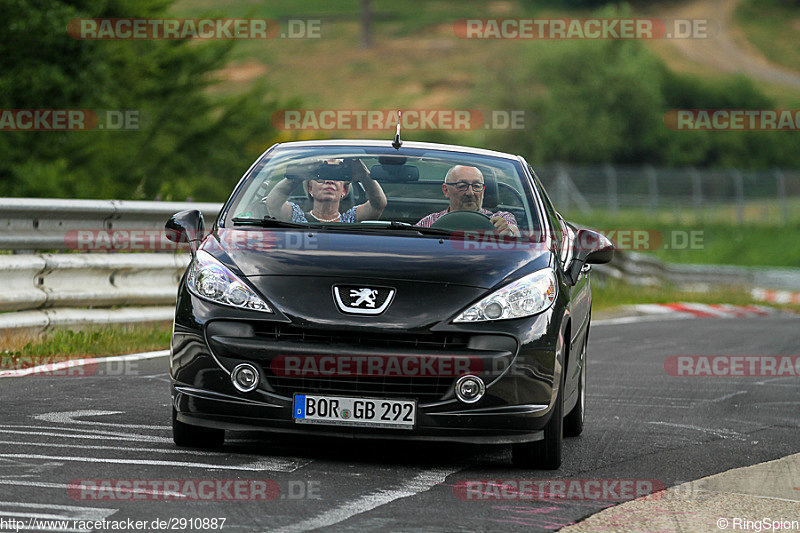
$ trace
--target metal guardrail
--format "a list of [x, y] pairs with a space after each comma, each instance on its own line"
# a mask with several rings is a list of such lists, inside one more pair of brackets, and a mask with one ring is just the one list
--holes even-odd
[[41, 199], [33, 198], [0, 198], [0, 250], [69, 250], [78, 248], [78, 231], [95, 232], [101, 231], [110, 236], [108, 249], [125, 249], [129, 246], [125, 238], [116, 243], [112, 234], [116, 229], [125, 232], [140, 230], [162, 232], [165, 223], [172, 214], [187, 209], [200, 209], [209, 225], [216, 217], [223, 204], [209, 203], [100, 200]]
[[108, 237], [107, 246], [94, 249], [123, 250], [131, 248], [129, 239], [136, 233], [162, 238], [165, 221], [173, 214], [186, 209], [200, 209], [208, 222], [214, 221], [222, 204], [179, 202], [150, 202], [107, 200], [76, 200], [21, 198], [0, 198], [0, 249], [31, 252], [23, 254], [0, 255], [0, 270], [3, 287], [0, 291], [0, 331], [21, 328], [41, 330], [58, 326], [78, 326], [90, 324], [153, 322], [172, 320], [177, 284], [189, 261], [189, 254], [111, 253], [90, 254], [80, 253], [33, 254], [38, 250], [58, 251], [81, 250], [78, 232]]
[[[91, 324], [148, 322], [170, 320], [174, 311], [177, 285], [190, 260], [189, 254], [117, 253], [0, 254], [0, 268], [3, 284], [0, 297], [0, 322], [0, 330]], [[87, 230], [108, 232], [117, 228], [161, 231], [166, 220], [175, 212], [192, 208], [200, 209], [209, 222], [216, 217], [221, 205], [206, 203], [147, 202], [0, 198], [0, 250], [70, 250], [68, 235], [70, 231]], [[624, 278], [627, 282], [654, 285], [669, 283], [681, 286], [706, 287], [724, 285], [792, 290], [800, 289], [800, 269], [764, 269], [724, 266], [666, 264], [653, 257], [633, 252], [615, 253], [615, 259], [610, 265], [595, 265], [594, 270], [600, 279], [605, 277]]]
[[724, 265], [702, 265], [665, 263], [654, 257], [634, 252], [617, 252], [612, 263], [604, 265], [593, 265], [593, 271], [601, 278], [612, 278], [623, 279], [628, 283], [643, 285], [658, 285], [666, 283], [689, 289], [703, 289], [722, 286], [740, 287], [753, 291], [756, 287], [777, 290], [800, 291], [800, 268], [783, 268], [747, 267]]
[[[171, 321], [174, 315], [174, 306], [151, 306], [149, 307], [133, 307], [114, 309], [77, 309], [73, 308], [57, 309], [47, 309], [7, 313], [0, 313], [0, 332], [12, 330], [39, 331], [60, 327], [77, 327], [90, 325], [111, 324], [132, 324], [162, 322]], [[0, 351], [5, 347], [0, 346]]]
[[177, 284], [189, 262], [189, 254], [64, 254], [12, 255], [0, 256], [0, 268], [6, 285], [0, 293], [0, 311], [19, 311], [59, 307], [101, 307], [131, 305], [148, 305], [171, 304], [175, 301]]
[[[149, 322], [170, 320], [174, 311], [177, 285], [189, 262], [189, 254], [52, 254], [0, 256], [0, 268], [5, 284], [4, 290], [0, 291], [0, 311], [12, 311], [0, 314], [0, 329], [27, 328], [45, 329], [50, 327], [92, 324]], [[618, 278], [634, 284], [659, 285], [666, 283], [693, 289], [721, 286], [735, 286], [753, 290], [756, 286], [792, 290], [800, 289], [800, 269], [772, 269], [706, 265], [682, 265], [666, 264], [655, 258], [640, 253], [615, 253], [615, 259], [610, 265], [593, 265], [593, 270], [599, 279]], [[113, 306], [150, 306], [109, 309]]]

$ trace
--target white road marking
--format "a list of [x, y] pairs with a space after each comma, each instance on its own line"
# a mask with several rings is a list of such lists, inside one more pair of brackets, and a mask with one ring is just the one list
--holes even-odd
[[[0, 501], [0, 517], [11, 517], [19, 519], [26, 518], [25, 522], [26, 526], [33, 526], [33, 529], [47, 531], [82, 532], [89, 532], [89, 529], [61, 528], [57, 523], [50, 523], [44, 524], [38, 521], [61, 521], [69, 523], [76, 520], [96, 521], [104, 519], [116, 513], [118, 509], [110, 508], [75, 506], [22, 502]], [[37, 510], [41, 512], [31, 512]], [[46, 525], [51, 527], [43, 527]]]
[[0, 478], [0, 485], [27, 486], [31, 487], [59, 489], [65, 490], [70, 486], [69, 484], [46, 482], [36, 481], [25, 481], [13, 479]]
[[378, 490], [364, 495], [351, 502], [346, 503], [308, 519], [281, 528], [268, 530], [274, 533], [284, 533], [311, 530], [337, 524], [352, 517], [369, 511], [398, 499], [405, 498], [428, 490], [444, 481], [447, 477], [460, 469], [435, 469], [422, 472], [406, 482], [396, 489], [388, 490]]
[[675, 312], [671, 312], [668, 317], [663, 314], [658, 314], [635, 316], [622, 317], [618, 318], [595, 320], [591, 320], [591, 327], [600, 326], [620, 325], [636, 323], [661, 321], [668, 320], [683, 320], [691, 318], [696, 318], [692, 315], [687, 313], [683, 314]]
[[[43, 482], [23, 481], [14, 480], [10, 479], [0, 478], [0, 485], [22, 486], [64, 490], [80, 486], [76, 484], [70, 484]], [[162, 491], [132, 488], [129, 490], [124, 491], [133, 494], [143, 494], [170, 497], [185, 497], [186, 495], [180, 492]]]
[[666, 426], [684, 429], [689, 429], [706, 433], [710, 433], [722, 438], [725, 439], [733, 437], [739, 440], [746, 441], [747, 439], [741, 434], [735, 431], [724, 429], [705, 428], [703, 427], [685, 424], [680, 424], [658, 421], [650, 421], [649, 424]]
[[[796, 388], [797, 384], [793, 381], [797, 378], [793, 376], [783, 376], [781, 377], [776, 377], [760, 381], [755, 382], [754, 384], [759, 385], [782, 386], [787, 386]], [[778, 382], [785, 382], [787, 383], [775, 383]]]
[[729, 399], [743, 394], [746, 394], [750, 391], [737, 391], [732, 393], [728, 394], [709, 400], [703, 400], [704, 403], [714, 403], [724, 401]]
[[2, 453], [0, 457], [14, 459], [33, 459], [95, 463], [105, 463], [135, 465], [162, 466], [187, 467], [193, 467], [216, 470], [259, 471], [291, 472], [297, 469], [294, 462], [276, 458], [267, 458], [241, 465], [224, 465], [205, 463], [198, 463], [178, 461], [149, 460], [145, 459], [125, 459], [94, 457], [72, 456], [56, 456], [32, 454], [10, 454]]
[[39, 373], [47, 373], [92, 364], [101, 364], [108, 361], [133, 361], [164, 357], [169, 356], [170, 350], [157, 351], [106, 357], [77, 359], [57, 362], [28, 368], [0, 371], [0, 378], [7, 377], [22, 377]]
[[[51, 436], [61, 438], [98, 440], [116, 440], [158, 443], [156, 442], [169, 443], [174, 442], [171, 438], [146, 435], [106, 432], [94, 431], [90, 433], [74, 433], [43, 431], [25, 431], [13, 429], [0, 429], [0, 433], [45, 436]], [[11, 428], [15, 427], [28, 428], [36, 428], [36, 426], [6, 426], [0, 425], [0, 428]], [[63, 428], [40, 428], [46, 430], [53, 430], [58, 431]], [[78, 430], [69, 430], [73, 432]]]
[[[72, 448], [102, 450], [127, 451], [142, 452], [166, 453], [185, 454], [188, 451], [175, 448], [158, 448], [114, 446], [79, 444], [48, 443], [42, 442], [20, 441], [0, 440], [0, 444], [16, 445], [28, 447], [32, 446], [62, 448]], [[217, 452], [211, 452], [199, 450], [191, 450], [191, 455], [215, 456], [219, 457], [221, 454]]]
[[18, 460], [8, 459], [0, 459], [0, 468], [24, 469], [26, 473], [25, 475], [40, 474], [58, 467], [63, 466], [63, 463], [59, 462], [48, 462], [44, 463], [38, 462], [26, 462]]
[[[6, 513], [0, 512], [0, 517], [7, 517], [16, 519], [23, 522], [29, 527], [35, 530], [42, 531], [55, 531], [67, 533], [92, 533], [90, 529], [66, 528], [58, 527], [57, 523], [65, 521], [69, 522], [71, 518], [67, 516], [30, 513]], [[21, 518], [28, 518], [28, 520], [19, 520]]]
[[171, 426], [126, 424], [95, 421], [76, 420], [77, 417], [85, 417], [124, 414], [124, 411], [83, 410], [78, 411], [56, 412], [47, 413], [33, 416], [34, 419], [46, 422], [66, 424], [89, 425], [94, 425], [123, 428], [138, 429], [171, 430]]
[[33, 509], [49, 509], [61, 511], [70, 511], [81, 514], [81, 516], [95, 516], [99, 519], [116, 511], [118, 509], [108, 508], [102, 508], [64, 505], [35, 503], [27, 502], [0, 501], [0, 507], [4, 507], [8, 506]]
[[[175, 448], [156, 448], [115, 446], [51, 443], [0, 440], [0, 444], [15, 445], [26, 447], [35, 446], [54, 448], [76, 448], [86, 450], [105, 450], [158, 453], [171, 454], [185, 454], [189, 453], [193, 456], [201, 456], [220, 457], [224, 455], [228, 457], [238, 457], [243, 458], [247, 457], [240, 454], [224, 454], [220, 452], [214, 452], [198, 450], [193, 450], [189, 451]], [[286, 457], [278, 459], [273, 457], [273, 460], [282, 460], [286, 462], [286, 469], [280, 471], [287, 472], [292, 472], [310, 463], [312, 460], [294, 457]], [[293, 469], [289, 469], [289, 463], [294, 465]]]

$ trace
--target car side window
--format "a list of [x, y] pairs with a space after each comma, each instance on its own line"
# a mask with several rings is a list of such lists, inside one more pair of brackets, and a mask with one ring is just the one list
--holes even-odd
[[551, 240], [554, 244], [555, 250], [561, 258], [563, 235], [561, 223], [559, 217], [550, 200], [544, 188], [531, 167], [528, 167], [533, 177], [536, 186], [540, 193], [540, 196], [544, 205], [545, 211], [554, 235], [551, 235]]

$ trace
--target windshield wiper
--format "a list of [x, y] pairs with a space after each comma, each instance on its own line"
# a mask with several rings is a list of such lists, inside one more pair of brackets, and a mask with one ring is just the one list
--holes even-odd
[[232, 221], [234, 225], [241, 226], [248, 225], [269, 228], [317, 229], [332, 229], [352, 231], [391, 231], [396, 230], [403, 231], [416, 232], [425, 235], [449, 236], [454, 232], [445, 229], [417, 226], [402, 222], [396, 221], [377, 221], [370, 223], [338, 224], [314, 224], [290, 222], [284, 221], [268, 215], [263, 218], [246, 218], [234, 217]]
[[268, 228], [293, 228], [297, 229], [318, 228], [323, 226], [321, 225], [312, 225], [305, 223], [300, 223], [284, 221], [270, 216], [266, 216], [260, 219], [256, 218], [249, 218], [233, 217], [232, 222], [237, 226], [241, 226], [246, 225], [263, 227]]
[[439, 228], [434, 228], [418, 226], [398, 221], [391, 220], [389, 221], [377, 221], [365, 224], [363, 222], [359, 225], [353, 226], [357, 229], [380, 230], [388, 230], [411, 231], [426, 235], [435, 235], [448, 236], [452, 234], [452, 231]]

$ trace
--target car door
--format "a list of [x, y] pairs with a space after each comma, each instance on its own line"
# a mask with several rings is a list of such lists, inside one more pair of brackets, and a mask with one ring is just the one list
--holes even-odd
[[[590, 301], [590, 292], [587, 271], [582, 271], [576, 284], [569, 287], [569, 310], [571, 318], [571, 324], [570, 355], [566, 371], [567, 379], [567, 397], [571, 396], [576, 390], [578, 381], [577, 377], [580, 369], [578, 356], [581, 352], [582, 343], [587, 330]], [[570, 266], [574, 257], [575, 235], [573, 230], [555, 209], [546, 191], [531, 168], [529, 166], [530, 171], [540, 195], [546, 215], [549, 220], [553, 233], [552, 237], [559, 259], [559, 265], [562, 271], [566, 271]]]

